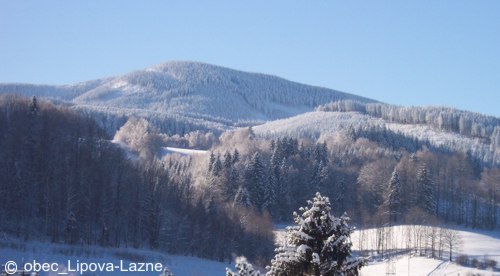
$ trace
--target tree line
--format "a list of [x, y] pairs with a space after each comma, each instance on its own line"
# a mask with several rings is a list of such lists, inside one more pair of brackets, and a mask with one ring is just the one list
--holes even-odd
[[206, 161], [206, 170], [199, 172], [204, 184], [213, 190], [221, 201], [271, 215], [274, 221], [290, 220], [288, 214], [297, 208], [299, 204], [319, 191], [332, 199], [334, 213], [341, 214], [345, 211], [355, 215], [355, 222], [365, 226], [378, 227], [406, 223], [426, 223], [436, 220], [455, 223], [475, 228], [496, 228], [499, 224], [500, 169], [496, 167], [488, 168], [476, 163], [465, 154], [442, 151], [434, 151], [424, 145], [409, 151], [404, 148], [394, 148], [357, 136], [349, 135], [326, 138], [320, 143], [292, 138], [264, 139], [256, 137], [250, 129], [242, 129], [239, 133], [220, 137], [221, 142]]
[[[381, 118], [389, 122], [404, 124], [421, 125], [427, 125], [439, 130], [456, 133], [461, 135], [478, 139], [488, 145], [491, 152], [488, 157], [484, 152], [477, 153], [476, 159], [487, 164], [492, 163], [498, 165], [500, 162], [500, 118], [444, 107], [410, 107], [398, 106], [381, 103], [366, 103], [350, 100], [341, 100], [318, 106], [316, 109], [320, 111], [349, 112], [356, 112], [369, 115], [376, 118]], [[452, 150], [458, 145], [451, 145], [447, 147]]]

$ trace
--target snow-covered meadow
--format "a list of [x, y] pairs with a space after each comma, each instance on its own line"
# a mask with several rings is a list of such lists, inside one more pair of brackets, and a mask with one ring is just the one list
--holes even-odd
[[[361, 270], [361, 275], [386, 275], [388, 269], [389, 263], [393, 262], [395, 275], [409, 275], [413, 276], [422, 275], [500, 275], [499, 265], [496, 270], [486, 269], [482, 270], [471, 267], [465, 267], [453, 262], [448, 261], [449, 248], [445, 248], [443, 254], [443, 260], [439, 259], [422, 256], [421, 252], [413, 249], [411, 254], [405, 252], [406, 247], [416, 247], [416, 239], [415, 235], [431, 235], [431, 227], [423, 226], [403, 225], [405, 226], [395, 226], [392, 230], [392, 243], [396, 251], [400, 250], [401, 254], [393, 256], [391, 261], [388, 257], [380, 258], [372, 258], [368, 265]], [[453, 249], [453, 258], [454, 262], [458, 256], [466, 256], [471, 260], [475, 259], [481, 262], [488, 260], [493, 260], [500, 264], [500, 232], [496, 231], [474, 230], [462, 228], [446, 228], [445, 231], [451, 230], [457, 233], [456, 249]], [[377, 229], [366, 229], [368, 230], [355, 231], [352, 236], [353, 249], [359, 252], [360, 248], [364, 250], [376, 250], [377, 246], [376, 233]], [[436, 239], [439, 234], [436, 231]], [[407, 238], [411, 235], [410, 240]], [[364, 233], [365, 237], [361, 237]]]
[[[410, 246], [413, 247], [415, 242], [414, 237], [416, 231], [424, 231], [425, 226], [404, 225], [402, 226], [394, 226], [392, 234], [393, 238], [391, 242], [400, 254], [394, 256], [390, 262], [388, 257], [373, 256], [369, 257], [368, 265], [361, 269], [361, 276], [382, 275], [386, 275], [388, 268], [388, 263], [393, 261], [395, 275], [409, 275], [413, 276], [424, 275], [500, 275], [500, 266], [497, 265], [497, 271], [486, 270], [482, 270], [470, 267], [461, 266], [454, 262], [450, 262], [445, 258], [442, 260], [421, 256], [412, 251], [411, 255], [406, 252], [408, 239], [407, 238], [408, 234], [412, 234], [412, 240]], [[500, 232], [496, 231], [475, 230], [463, 228], [456, 229], [446, 228], [446, 230], [456, 231], [460, 240], [458, 248], [453, 250], [453, 257], [467, 255], [469, 259], [476, 259], [482, 262], [488, 259], [496, 261], [500, 264]], [[377, 229], [366, 229], [362, 230], [355, 230], [351, 237], [353, 251], [358, 255], [360, 249], [365, 251], [376, 250], [377, 246]], [[285, 237], [286, 230], [285, 229], [286, 225], [277, 225], [276, 235], [277, 243], [282, 243]], [[442, 253], [447, 257], [448, 251]], [[373, 255], [378, 255], [374, 251]]]
[[[199, 258], [186, 256], [169, 255], [147, 250], [127, 248], [105, 248], [94, 246], [72, 246], [60, 244], [53, 244], [37, 242], [25, 242], [12, 238], [4, 237], [0, 242], [0, 264], [2, 272], [6, 263], [13, 260], [17, 265], [19, 270], [23, 267], [23, 263], [36, 263], [40, 264], [45, 263], [57, 263], [58, 271], [43, 272], [38, 275], [42, 276], [65, 275], [133, 275], [157, 276], [162, 274], [153, 270], [136, 272], [128, 271], [123, 271], [122, 268], [129, 269], [130, 263], [151, 263], [156, 264], [160, 262], [162, 266], [166, 266], [176, 275], [196, 276], [213, 275], [224, 275], [225, 268], [233, 265]], [[114, 265], [113, 272], [89, 272], [75, 271], [78, 264], [91, 264], [89, 263], [104, 264], [112, 263]], [[71, 262], [71, 267], [68, 267], [68, 262]]]
[[[132, 262], [145, 262], [160, 263], [167, 266], [175, 275], [186, 276], [209, 276], [224, 275], [226, 267], [233, 268], [234, 264], [223, 263], [194, 257], [170, 255], [147, 250], [124, 248], [117, 249], [109, 248], [78, 246], [71, 246], [59, 244], [51, 244], [36, 242], [24, 242], [14, 238], [3, 237], [0, 243], [0, 261], [2, 265], [9, 261], [14, 261], [18, 264], [35, 260], [39, 262], [58, 263], [61, 272], [67, 272], [67, 263], [70, 259], [74, 265], [77, 261], [84, 263], [96, 262], [103, 263], [109, 262], [119, 265], [121, 259], [127, 265]], [[470, 267], [465, 267], [449, 261], [429, 258], [412, 254], [409, 259], [408, 254], [403, 253], [392, 258], [396, 275], [500, 275], [500, 271], [482, 270]], [[496, 231], [473, 230], [467, 229], [455, 229], [461, 238], [461, 244], [452, 256], [466, 255], [480, 261], [491, 259], [500, 263], [500, 232]], [[388, 258], [370, 258], [368, 265], [361, 270], [361, 275], [367, 276], [374, 275], [386, 275], [388, 264]], [[412, 226], [396, 226], [393, 231], [395, 239], [394, 244], [405, 247], [407, 230]], [[376, 229], [367, 229], [361, 248], [365, 250], [376, 248], [375, 233]], [[117, 271], [111, 272], [88, 274], [83, 275], [137, 275], [160, 275], [156, 272], [124, 272]], [[358, 252], [360, 245], [360, 237], [361, 231], [356, 230], [352, 235], [353, 249]], [[276, 231], [278, 244], [285, 233], [284, 226], [280, 225]], [[70, 271], [67, 275], [80, 275], [79, 273]], [[42, 273], [39, 275], [58, 275], [55, 273]]]

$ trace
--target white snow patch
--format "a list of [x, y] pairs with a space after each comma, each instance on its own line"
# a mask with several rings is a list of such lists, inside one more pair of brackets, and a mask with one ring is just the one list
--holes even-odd
[[[233, 264], [219, 262], [193, 257], [163, 254], [158, 252], [140, 249], [122, 248], [104, 248], [96, 246], [74, 246], [36, 242], [25, 242], [14, 239], [6, 239], [0, 240], [0, 273], [2, 272], [3, 266], [7, 261], [15, 261], [20, 269], [24, 263], [33, 263], [34, 259], [38, 263], [57, 263], [59, 268], [58, 272], [68, 272], [68, 260], [70, 260], [74, 270], [77, 262], [82, 263], [112, 263], [118, 267], [121, 259], [122, 260], [126, 268], [132, 261], [136, 263], [142, 262], [161, 263], [164, 267], [165, 265], [177, 276], [188, 276], [193, 275], [206, 276], [225, 275], [225, 268], [233, 266]], [[114, 272], [94, 273], [87, 272], [82, 275], [130, 275], [159, 276], [159, 272], [123, 272], [115, 270]], [[39, 276], [47, 276], [58, 275], [57, 273], [41, 272]], [[81, 275], [81, 273], [69, 271], [68, 275], [74, 276]]]
[[182, 148], [168, 147], [164, 147], [162, 150], [162, 156], [166, 154], [178, 153], [184, 155], [202, 155], [207, 153], [207, 151], [205, 150], [188, 149]]

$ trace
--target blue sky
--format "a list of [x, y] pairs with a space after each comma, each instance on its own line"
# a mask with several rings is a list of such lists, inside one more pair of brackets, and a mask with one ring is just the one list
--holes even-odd
[[296, 81], [340, 90], [395, 104], [412, 105], [445, 105], [500, 116], [500, 1], [474, 1], [456, 0], [426, 1], [152, 1], [62, 1], [16, 1], [0, 0], [0, 82], [15, 82], [57, 84], [66, 84], [125, 73], [170, 60], [189, 60], [206, 62], [242, 70], [272, 74]]

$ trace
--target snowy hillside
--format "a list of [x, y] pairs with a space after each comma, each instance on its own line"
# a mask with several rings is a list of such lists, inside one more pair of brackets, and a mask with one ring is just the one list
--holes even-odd
[[376, 119], [369, 116], [360, 114], [355, 112], [344, 113], [336, 112], [328, 112], [316, 111], [306, 113], [296, 116], [290, 118], [272, 121], [255, 127], [253, 128], [256, 134], [263, 136], [272, 138], [277, 137], [292, 137], [317, 139], [323, 134], [333, 134], [341, 130], [346, 130], [351, 127], [362, 127], [370, 125], [383, 125], [384, 121], [380, 119]]
[[[414, 237], [428, 235], [427, 231], [432, 228], [424, 226], [413, 226], [405, 225], [403, 226], [397, 226], [393, 228], [394, 239], [389, 242], [398, 250], [401, 250], [402, 253], [393, 258], [395, 265], [395, 275], [401, 276], [406, 275], [417, 276], [432, 275], [436, 276], [441, 275], [500, 275], [500, 271], [491, 271], [491, 269], [484, 270], [462, 266], [454, 262], [426, 257], [413, 253], [408, 261], [407, 249], [408, 235], [411, 235], [410, 242], [412, 247], [416, 246]], [[460, 240], [459, 246], [454, 251], [454, 261], [456, 256], [466, 255], [471, 259], [476, 259], [481, 262], [487, 259], [496, 261], [500, 264], [500, 233], [496, 231], [485, 231], [465, 229], [460, 229], [456, 231]], [[354, 252], [358, 254], [360, 249], [364, 251], [376, 250], [379, 237], [376, 232], [381, 233], [380, 229], [367, 229], [363, 230], [355, 230], [351, 237]], [[360, 270], [360, 274], [364, 276], [379, 275], [386, 275], [388, 259], [385, 257], [381, 259], [372, 256], [368, 264]], [[285, 236], [285, 225], [279, 225], [276, 234], [277, 243], [281, 245]]]
[[[40, 276], [61, 275], [124, 275], [128, 274], [133, 275], [159, 276], [161, 272], [152, 271], [130, 272], [119, 271], [123, 268], [129, 267], [131, 263], [159, 263], [163, 266], [166, 266], [175, 275], [183, 276], [224, 275], [225, 269], [230, 264], [193, 257], [170, 255], [152, 251], [126, 248], [107, 248], [88, 246], [74, 246], [55, 244], [50, 244], [35, 242], [26, 243], [15, 239], [4, 238], [0, 243], [0, 272], [3, 271], [5, 264], [10, 261], [15, 262], [19, 270], [23, 267], [23, 263], [33, 263], [34, 260], [38, 263], [57, 263], [57, 271], [43, 272], [39, 274]], [[111, 263], [118, 267], [114, 267], [112, 273], [107, 271], [100, 273], [96, 272], [91, 274], [91, 266], [88, 271], [83, 271], [84, 267], [80, 265], [83, 269], [77, 272], [77, 263], [84, 264], [98, 263], [101, 264]]]
[[[492, 231], [475, 231], [464, 229], [455, 230], [457, 235], [456, 249], [453, 250], [453, 256], [454, 262], [449, 262], [446, 257], [442, 260], [419, 256], [413, 252], [409, 259], [407, 252], [396, 256], [394, 260], [395, 275], [490, 275], [500, 275], [500, 271], [494, 271], [490, 268], [480, 269], [468, 266], [463, 266], [456, 263], [457, 256], [466, 256], [471, 260], [475, 259], [480, 262], [487, 260], [493, 260], [500, 263], [500, 233]], [[415, 247], [419, 238], [431, 235], [433, 228], [421, 226], [410, 226], [406, 225], [393, 227], [393, 232], [394, 238], [391, 242], [395, 248], [403, 250], [407, 249], [407, 242], [413, 243], [410, 247]], [[353, 248], [359, 250], [360, 246], [365, 250], [375, 250], [377, 247], [376, 243], [377, 229], [367, 229], [369, 230], [355, 231], [352, 237], [353, 244]], [[388, 261], [386, 257], [382, 261], [375, 259], [367, 266], [361, 270], [361, 275], [386, 275]], [[429, 246], [424, 241], [423, 246]], [[433, 233], [438, 233], [438, 229]], [[435, 238], [439, 238], [438, 234]]]
[[428, 125], [418, 124], [406, 124], [389, 122], [383, 119], [374, 117], [356, 112], [333, 112], [315, 111], [298, 115], [290, 118], [273, 121], [254, 127], [255, 133], [262, 136], [271, 138], [282, 137], [292, 137], [317, 139], [324, 135], [331, 135], [341, 131], [347, 131], [350, 129], [363, 129], [376, 128], [394, 132], [392, 133], [401, 134], [407, 137], [428, 143], [437, 148], [442, 148], [465, 153], [469, 152], [485, 163], [500, 162], [500, 154], [497, 149], [493, 147], [484, 139], [469, 137], [456, 133], [439, 130]]
[[56, 86], [12, 84], [0, 84], [0, 93], [15, 93], [27, 96], [36, 96], [67, 101], [88, 110], [110, 113], [114, 116], [125, 115], [143, 116], [157, 120], [177, 118], [182, 121], [202, 120], [194, 124], [215, 123], [230, 126], [248, 123], [254, 123], [292, 116], [312, 110], [319, 105], [342, 99], [349, 99], [365, 102], [375, 102], [365, 98], [329, 89], [305, 85], [293, 82], [274, 76], [239, 71], [202, 63], [190, 62], [169, 62], [117, 77], [86, 82], [74, 85]]

